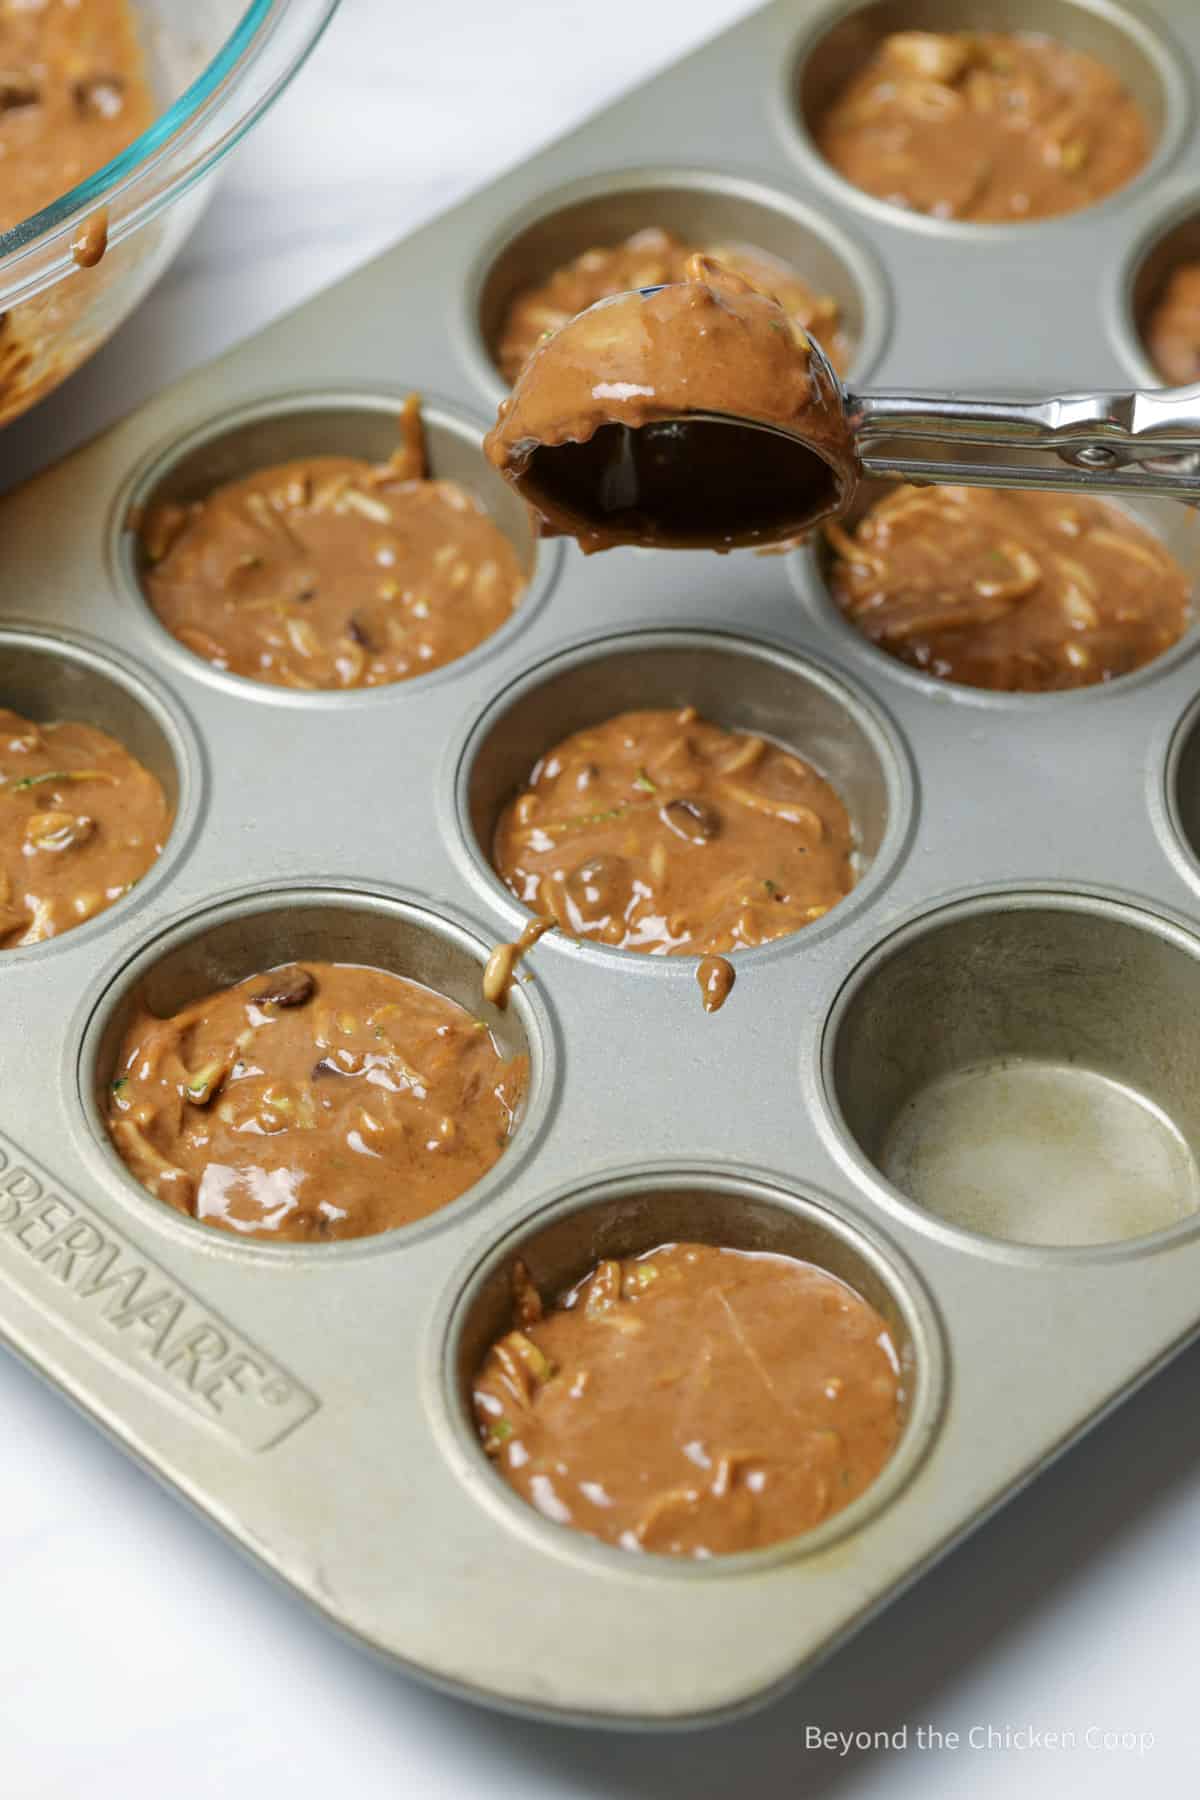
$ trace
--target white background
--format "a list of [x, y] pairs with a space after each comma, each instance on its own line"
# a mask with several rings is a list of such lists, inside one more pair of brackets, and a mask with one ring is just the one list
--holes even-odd
[[[837, 1800], [980, 1800], [1189, 1795], [1200, 1790], [1200, 1445], [1197, 1430], [1200, 1348], [1184, 1357], [787, 1700], [741, 1725], [680, 1738], [585, 1733], [505, 1719], [423, 1691], [336, 1639], [294, 1599], [265, 1582], [13, 1361], [0, 1357], [0, 1800], [318, 1800], [395, 1800], [395, 1796], [594, 1797], [828, 1796]], [[95, 361], [0, 446], [0, 478], [6, 483], [96, 430], [163, 383], [246, 334], [748, 8], [733, 0], [491, 0], [349, 0], [308, 70], [238, 155], [200, 230], [151, 301]], [[1148, 1753], [1090, 1750], [804, 1752], [805, 1728], [895, 1730], [959, 1731], [1026, 1728], [1154, 1734]]]

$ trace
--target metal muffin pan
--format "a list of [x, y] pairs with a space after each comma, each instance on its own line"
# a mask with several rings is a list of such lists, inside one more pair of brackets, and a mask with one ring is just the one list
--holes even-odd
[[[1192, 134], [1200, 17], [1180, 0], [1131, 13], [1098, 0], [987, 8], [998, 23], [1132, 32], [1159, 94], [1157, 159], [1145, 177], [1091, 212], [1010, 231], [939, 228], [850, 198], [807, 145], [796, 105], [807, 54], [854, 9], [782, 3], [763, 11], [1, 503], [0, 700], [41, 715], [72, 708], [123, 735], [172, 785], [179, 818], [163, 861], [121, 904], [71, 935], [0, 959], [0, 1328], [6, 1341], [244, 1549], [367, 1647], [455, 1693], [552, 1718], [663, 1725], [706, 1722], [758, 1704], [810, 1667], [1200, 1329], [1199, 1125], [1192, 1088], [1200, 928], [1200, 668], [1195, 634], [1139, 675], [1069, 696], [986, 696], [934, 684], [859, 640], [828, 601], [820, 555], [580, 554], [533, 538], [477, 448], [499, 388], [487, 347], [506, 286], [542, 258], [653, 222], [797, 255], [846, 302], [860, 380], [1013, 390], [1119, 385], [1128, 371], [1137, 263], [1200, 197], [1200, 146]], [[638, 957], [549, 936], [534, 949], [500, 1031], [531, 1056], [531, 1092], [513, 1144], [480, 1186], [418, 1227], [321, 1249], [241, 1241], [196, 1225], [144, 1195], [107, 1148], [96, 1104], [134, 982], [167, 1004], [286, 956], [362, 956], [468, 996], [487, 953], [524, 915], [486, 865], [486, 840], [505, 793], [552, 738], [608, 711], [670, 700], [773, 732], [833, 777], [855, 818], [861, 883], [807, 931], [740, 955], [729, 1003], [705, 1017], [690, 959]], [[612, 1552], [519, 1506], [473, 1443], [462, 1392], [474, 1355], [503, 1318], [504, 1272], [518, 1250], [550, 1287], [579, 1275], [600, 1251], [636, 1250], [680, 1233], [797, 1250], [846, 1275], [888, 1313], [906, 1355], [906, 1426], [896, 1455], [868, 1494], [816, 1532], [768, 1551], [694, 1566]], [[462, 661], [405, 684], [342, 696], [292, 692], [218, 674], [169, 639], [143, 600], [128, 515], [153, 494], [187, 496], [262, 461], [320, 450], [385, 453], [407, 388], [425, 392], [434, 470], [468, 481], [513, 535], [533, 582], [511, 623]], [[1082, 1106], [1098, 1120], [1125, 1184], [1101, 1216], [1072, 1160]], [[1002, 1181], [1026, 1154], [1057, 1156], [1066, 1175], [1033, 1225], [1012, 1215]], [[998, 1179], [973, 1206], [957, 1204], [953, 1158], [980, 1133]], [[1200, 574], [1200, 527], [1165, 507], [1142, 516]], [[916, 0], [888, 20], [931, 22]], [[978, 20], [975, 0], [937, 14]]]

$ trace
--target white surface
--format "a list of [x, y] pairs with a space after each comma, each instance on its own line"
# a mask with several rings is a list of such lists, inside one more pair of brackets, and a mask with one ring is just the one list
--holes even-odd
[[[787, 1700], [740, 1726], [667, 1740], [583, 1733], [507, 1720], [425, 1692], [340, 1642], [285, 1593], [269, 1586], [14, 1362], [0, 1357], [0, 1490], [6, 1557], [0, 1587], [0, 1800], [277, 1800], [387, 1800], [488, 1795], [490, 1800], [816, 1795], [838, 1800], [983, 1800], [1020, 1793], [1024, 1800], [1108, 1799], [1152, 1789], [1169, 1800], [1198, 1791], [1200, 1728], [1193, 1676], [1200, 1656], [1200, 1456], [1195, 1422], [1200, 1350], [1186, 1356]], [[415, 0], [344, 0], [343, 14], [306, 74], [240, 154], [199, 233], [160, 290], [98, 359], [0, 447], [0, 475], [8, 482], [97, 430], [147, 393], [251, 330], [748, 7], [733, 0], [460, 0], [443, 11]], [[805, 1728], [908, 1732], [908, 1749], [805, 1751]], [[971, 1749], [970, 1732], [1075, 1731], [1079, 1748]], [[1087, 1747], [1088, 1730], [1154, 1735], [1144, 1752]], [[960, 1748], [917, 1748], [918, 1729], [960, 1733]]]

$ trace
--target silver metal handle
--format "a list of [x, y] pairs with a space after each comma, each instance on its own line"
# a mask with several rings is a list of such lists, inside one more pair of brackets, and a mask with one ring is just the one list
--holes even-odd
[[[1162, 495], [1200, 505], [1200, 386], [1159, 391], [1068, 395], [1028, 402], [964, 398], [954, 394], [917, 396], [886, 392], [846, 396], [847, 414], [865, 472], [871, 475], [983, 485], [1041, 486]], [[984, 453], [977, 458], [962, 455], [973, 448]]]

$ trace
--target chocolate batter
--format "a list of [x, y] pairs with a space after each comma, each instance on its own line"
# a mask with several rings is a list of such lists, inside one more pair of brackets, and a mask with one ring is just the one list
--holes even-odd
[[109, 222], [107, 208], [101, 207], [85, 222], [71, 244], [72, 258], [80, 269], [89, 269], [98, 265], [107, 251]]
[[610, 247], [588, 249], [554, 272], [546, 281], [519, 291], [509, 305], [500, 335], [497, 357], [506, 380], [514, 382], [532, 351], [568, 320], [600, 300], [639, 289], [685, 280], [692, 255], [706, 254], [777, 300], [798, 328], [819, 338], [834, 367], [844, 373], [851, 353], [839, 320], [836, 300], [818, 294], [797, 273], [776, 258], [754, 249], [690, 245], [662, 228], [649, 227]]
[[[127, 0], [35, 0], [10, 0], [0, 8], [0, 231], [8, 231], [53, 202], [124, 150], [153, 120], [156, 110], [148, 87], [133, 14]], [[65, 376], [91, 346], [75, 333], [81, 313], [96, 295], [95, 282], [57, 284], [0, 319], [0, 423], [15, 415]], [[102, 210], [85, 223], [72, 251], [81, 267], [91, 268], [104, 253], [108, 224]]]
[[853, 184], [889, 203], [943, 219], [1013, 222], [1065, 214], [1093, 204], [1129, 182], [1148, 161], [1151, 147], [1146, 121], [1117, 73], [1095, 58], [1039, 33], [901, 31], [884, 38], [874, 54], [818, 120], [814, 134], [821, 153]]
[[496, 829], [492, 863], [519, 900], [569, 933], [617, 947], [657, 954], [719, 954], [779, 938], [826, 914], [853, 886], [852, 833], [848, 815], [834, 790], [804, 761], [759, 736], [722, 730], [688, 708], [625, 713], [572, 735], [539, 759], [525, 788], [504, 808]]
[[1120, 676], [1150, 661], [1178, 639], [1189, 621], [1190, 578], [1156, 539], [1106, 502], [1063, 494], [944, 486], [921, 489], [895, 488], [870, 509], [851, 535], [832, 522], [824, 529], [838, 556], [831, 573], [834, 597], [856, 627], [888, 653], [940, 679], [1004, 691], [1045, 691], [1083, 687]]
[[[702, 255], [688, 261], [688, 278], [647, 297], [632, 292], [601, 302], [572, 319], [531, 355], [484, 445], [491, 460], [554, 529], [575, 535], [585, 552], [631, 543], [671, 548], [728, 548], [784, 543], [849, 502], [858, 467], [840, 396], [810, 352], [809, 340], [776, 301]], [[730, 414], [803, 435], [803, 443], [755, 428], [688, 415]]]
[[281, 1240], [319, 1242], [370, 1235], [424, 1218], [466, 1191], [499, 1159], [513, 1128], [527, 1078], [524, 1057], [505, 1062], [485, 1025], [448, 998], [415, 982], [381, 970], [346, 964], [312, 963], [284, 966], [204, 997], [164, 1020], [139, 1007], [124, 1037], [107, 1103], [107, 1125], [117, 1150], [137, 1178], [164, 1203], [221, 1230]]
[[506, 1006], [518, 965], [526, 954], [553, 925], [554, 920], [534, 918], [528, 922], [517, 940], [498, 944], [490, 954], [484, 972], [482, 990], [484, 999], [503, 1010]]
[[709, 955], [701, 958], [697, 966], [697, 978], [705, 1011], [711, 1013], [721, 1009], [733, 988], [736, 977], [734, 968], [727, 958]]
[[89, 724], [70, 722], [38, 724], [0, 707], [0, 950], [35, 944], [69, 930], [96, 915], [127, 893], [160, 856], [170, 828], [171, 813], [158, 780], [113, 738]]
[[1154, 364], [1166, 383], [1176, 386], [1192, 385], [1200, 380], [1200, 263], [1192, 262], [1178, 267], [1172, 272], [1161, 295], [1149, 313], [1145, 328], [1146, 347]]
[[899, 1359], [884, 1319], [852, 1289], [819, 1268], [788, 1256], [670, 1243], [624, 1261], [605, 1261], [546, 1312], [520, 1264], [516, 1271], [515, 1328], [491, 1348], [474, 1382], [474, 1411], [484, 1445], [505, 1481], [544, 1516], [628, 1550], [702, 1558], [761, 1548], [811, 1529], [849, 1504], [873, 1482], [897, 1445], [903, 1404]]
[[322, 690], [370, 687], [419, 676], [459, 658], [495, 632], [511, 616], [526, 582], [513, 545], [473, 496], [456, 482], [427, 479], [416, 396], [405, 409], [402, 448], [382, 466], [342, 457], [319, 457], [260, 470], [187, 507], [168, 504], [152, 508], [140, 527], [146, 592], [155, 611], [175, 637], [217, 668], [278, 685]]
[[7, 231], [61, 196], [125, 149], [152, 121], [155, 112], [146, 81], [133, 13], [126, 0], [25, 0], [0, 6], [0, 231]]

